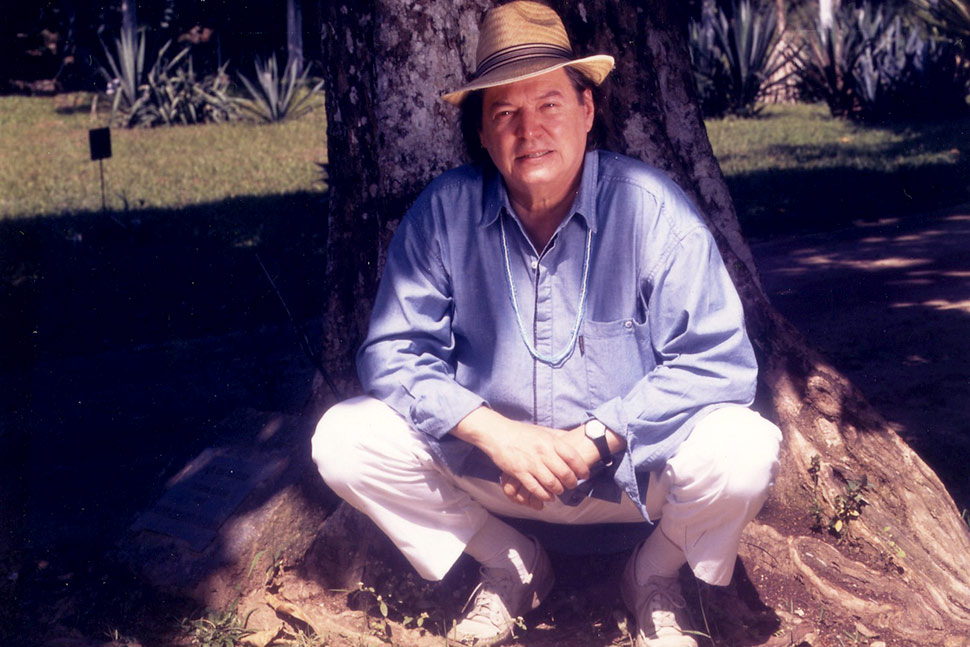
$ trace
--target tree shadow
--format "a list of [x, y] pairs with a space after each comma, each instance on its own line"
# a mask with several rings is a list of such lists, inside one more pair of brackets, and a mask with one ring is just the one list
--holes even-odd
[[[953, 144], [962, 140], [955, 133], [965, 132], [970, 138], [970, 121], [958, 120], [950, 122], [880, 124], [877, 128], [893, 132], [899, 139], [881, 146], [855, 144], [851, 139], [842, 143], [780, 147], [776, 152], [769, 148], [764, 154], [769, 158], [776, 154], [785, 159], [794, 158], [807, 167], [763, 170], [731, 176], [727, 180], [745, 235], [754, 238], [832, 230], [859, 220], [872, 221], [882, 218], [918, 214], [970, 200], [970, 152]], [[895, 172], [884, 171], [885, 160], [913, 156], [915, 150], [922, 156], [937, 156], [937, 161], [924, 163], [916, 162]], [[864, 161], [850, 166], [839, 163], [844, 158]]]
[[[9, 608], [27, 624], [49, 616], [47, 594], [65, 595], [65, 581], [81, 584], [142, 507], [160, 493], [167, 479], [206, 446], [234, 440], [239, 431], [221, 422], [240, 409], [300, 413], [310, 395], [315, 365], [302, 355], [295, 330], [257, 260], [257, 253], [311, 341], [319, 338], [325, 291], [326, 194], [308, 192], [276, 196], [239, 198], [178, 209], [95, 212], [0, 221], [0, 394], [0, 489], [5, 495], [0, 511], [0, 561], [18, 576]], [[0, 619], [11, 633], [24, 625], [5, 616]]]
[[775, 306], [806, 335], [822, 354], [853, 381], [902, 436], [939, 475], [960, 508], [970, 507], [970, 484], [965, 467], [970, 459], [970, 426], [965, 417], [970, 408], [970, 260], [970, 216], [965, 208], [934, 215], [892, 219], [875, 223], [861, 223], [829, 234], [785, 238], [752, 246], [766, 288]]

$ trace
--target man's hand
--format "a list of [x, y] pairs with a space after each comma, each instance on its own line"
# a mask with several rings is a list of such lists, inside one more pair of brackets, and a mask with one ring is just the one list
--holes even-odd
[[[595, 445], [585, 434], [584, 424], [567, 431], [554, 431], [556, 438], [557, 445], [563, 445], [567, 447], [556, 450], [567, 452], [571, 450], [577, 454], [587, 467], [586, 475], [580, 478], [588, 478], [589, 468], [601, 459], [599, 452]], [[538, 510], [542, 508], [542, 501], [529, 492], [517, 478], [509, 474], [503, 474], [501, 480], [504, 493], [514, 502], [532, 507]], [[606, 435], [607, 441], [612, 453], [620, 452], [626, 447], [625, 439], [608, 429]]]
[[517, 503], [541, 509], [544, 502], [551, 501], [558, 495], [577, 486], [579, 480], [589, 478], [589, 464], [573, 443], [565, 440], [570, 433], [511, 420], [486, 407], [480, 407], [464, 418], [450, 433], [478, 447], [487, 454], [503, 473], [503, 489], [508, 497]]

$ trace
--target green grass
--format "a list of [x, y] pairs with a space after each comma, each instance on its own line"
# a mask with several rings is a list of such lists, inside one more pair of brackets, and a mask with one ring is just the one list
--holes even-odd
[[745, 232], [757, 236], [834, 227], [860, 219], [869, 220], [920, 212], [970, 200], [970, 119], [942, 122], [864, 126], [830, 118], [826, 107], [818, 105], [767, 106], [759, 118], [744, 120], [733, 118], [709, 120], [706, 125], [711, 142], [728, 182]]
[[[326, 161], [325, 113], [321, 108], [298, 120], [268, 125], [241, 123], [148, 129], [112, 129], [112, 157], [104, 161], [105, 184], [108, 209], [177, 208], [242, 196], [265, 196], [325, 190], [317, 164]], [[106, 125], [107, 113], [90, 114], [88, 97], [11, 97], [0, 97], [0, 219], [101, 210], [99, 163], [90, 161], [87, 130]]]

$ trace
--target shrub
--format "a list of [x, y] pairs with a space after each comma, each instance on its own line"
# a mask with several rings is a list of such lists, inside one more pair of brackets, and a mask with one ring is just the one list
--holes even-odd
[[970, 91], [970, 68], [952, 42], [923, 37], [916, 26], [904, 24], [897, 15], [881, 32], [872, 47], [866, 49], [856, 73], [861, 95], [859, 118], [871, 120], [936, 118], [949, 118], [966, 114], [968, 110], [967, 96]]
[[899, 14], [888, 18], [881, 9], [866, 3], [857, 8], [849, 8], [837, 13], [830, 27], [819, 26], [802, 42], [796, 68], [804, 98], [825, 101], [833, 116], [870, 120], [954, 117], [968, 112], [967, 95], [970, 90], [970, 66], [954, 43], [923, 36], [919, 26], [905, 22]]
[[777, 47], [780, 34], [777, 30], [777, 19], [774, 7], [762, 4], [753, 4], [748, 0], [735, 0], [730, 17], [719, 7], [703, 12], [701, 22], [692, 22], [690, 26], [691, 53], [699, 95], [705, 116], [718, 116], [727, 113], [750, 117], [758, 111], [757, 100], [772, 87], [785, 81], [776, 75], [787, 61], [785, 56], [780, 54]]
[[167, 55], [172, 41], [164, 44], [159, 50], [151, 67], [146, 72], [145, 65], [146, 37], [143, 30], [135, 33], [126, 29], [115, 43], [115, 53], [104, 47], [109, 69], [102, 67], [101, 72], [108, 83], [107, 93], [113, 97], [111, 123], [118, 121], [125, 127], [169, 125], [227, 121], [238, 117], [238, 108], [229, 94], [229, 82], [225, 64], [213, 75], [198, 79], [187, 46], [172, 58]]
[[926, 22], [940, 31], [955, 39], [962, 40], [962, 46], [964, 50], [970, 49], [970, 0], [913, 0], [919, 14]]
[[853, 25], [847, 12], [837, 12], [830, 25], [824, 25], [817, 18], [815, 29], [809, 32], [808, 38], [803, 36], [799, 44], [799, 54], [794, 60], [802, 97], [810, 101], [824, 101], [834, 117], [846, 117], [857, 112], [859, 103], [854, 71], [866, 49], [862, 31]]
[[324, 81], [319, 80], [312, 87], [309, 75], [311, 68], [309, 64], [300, 69], [296, 60], [290, 60], [280, 75], [275, 54], [265, 62], [257, 57], [255, 61], [256, 81], [251, 81], [240, 73], [240, 78], [250, 97], [240, 100], [242, 107], [258, 119], [265, 122], [276, 122], [291, 118], [298, 118], [315, 108], [311, 101], [321, 90]]

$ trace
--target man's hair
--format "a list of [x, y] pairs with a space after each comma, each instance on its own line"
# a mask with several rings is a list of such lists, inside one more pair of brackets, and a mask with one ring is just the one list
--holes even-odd
[[[460, 105], [460, 127], [467, 154], [474, 163], [487, 165], [491, 165], [491, 160], [487, 151], [482, 147], [479, 136], [482, 125], [484, 90], [475, 90], [469, 92]], [[587, 150], [592, 150], [602, 143], [603, 124], [602, 117], [603, 94], [600, 86], [598, 86], [578, 70], [566, 65], [563, 69], [572, 83], [579, 102], [583, 102], [583, 93], [588, 89], [592, 92], [594, 105], [596, 109], [593, 127], [587, 137]]]

